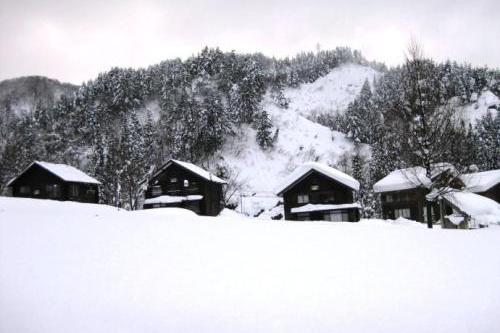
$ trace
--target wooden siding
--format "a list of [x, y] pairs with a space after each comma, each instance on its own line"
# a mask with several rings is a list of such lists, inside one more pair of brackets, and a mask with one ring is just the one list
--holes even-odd
[[[14, 181], [10, 186], [12, 190], [12, 196], [16, 197], [20, 197], [57, 200], [65, 201], [67, 200], [88, 203], [98, 203], [99, 199], [98, 192], [98, 187], [96, 184], [92, 184], [72, 182], [66, 182], [45, 169], [36, 164], [34, 164]], [[48, 191], [48, 187], [53, 185], [56, 185], [60, 188], [59, 195], [55, 196]], [[22, 187], [29, 187], [29, 191], [25, 193], [20, 192]], [[76, 191], [72, 189], [74, 187]]]
[[[223, 198], [222, 184], [211, 182], [188, 170], [174, 163], [172, 164], [155, 177], [149, 181], [145, 196], [146, 199], [157, 197], [163, 195], [177, 196], [200, 195], [204, 196], [201, 200], [178, 203], [165, 204], [161, 204], [161, 207], [179, 207], [191, 210], [200, 215], [214, 216], [218, 215], [223, 208], [222, 202]], [[153, 192], [154, 186], [160, 186], [160, 192]], [[144, 209], [153, 208], [153, 204], [145, 204]], [[170, 182], [174, 177], [178, 181]], [[185, 186], [185, 181], [187, 181], [188, 187]]]
[[[298, 198], [299, 194], [307, 194], [309, 198], [308, 203], [315, 204], [344, 204], [355, 203], [354, 191], [350, 188], [312, 169], [301, 179], [289, 188], [283, 193], [285, 218], [287, 220], [298, 220], [298, 214], [291, 213], [291, 209], [305, 205], [307, 203], [299, 203]], [[343, 209], [338, 211], [343, 211], [349, 213], [349, 222], [359, 221], [359, 213], [358, 209]], [[324, 215], [327, 211], [317, 211], [309, 213], [311, 220], [324, 220]]]
[[[409, 219], [424, 223], [426, 219], [424, 215], [424, 210], [426, 206], [426, 194], [428, 194], [428, 190], [420, 188], [412, 189], [399, 191], [385, 192], [380, 194], [383, 217], [385, 219], [395, 219], [395, 209], [410, 209], [410, 215]], [[432, 203], [432, 211], [433, 221], [439, 220], [440, 215], [438, 203]]]

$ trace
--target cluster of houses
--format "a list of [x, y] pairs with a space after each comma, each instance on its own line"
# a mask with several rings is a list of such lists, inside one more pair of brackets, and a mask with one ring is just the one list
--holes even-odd
[[[483, 222], [500, 222], [500, 170], [496, 170], [453, 176], [457, 173], [451, 165], [442, 163], [435, 166], [430, 179], [426, 176], [426, 170], [420, 167], [396, 170], [374, 184], [373, 189], [380, 197], [383, 217], [387, 219], [405, 218], [425, 223], [431, 218], [433, 222], [440, 221], [443, 228], [470, 228], [481, 227]], [[358, 192], [361, 184], [352, 177], [338, 170], [321, 163], [311, 162], [302, 165], [289, 175], [277, 190], [277, 195], [283, 197], [285, 220], [315, 220], [354, 222], [359, 221], [362, 207], [358, 202]], [[200, 215], [217, 216], [223, 208], [223, 191], [226, 181], [191, 163], [171, 159], [155, 172], [148, 181], [143, 208], [178, 207], [188, 209]], [[89, 203], [98, 203], [98, 194], [100, 182], [72, 166], [35, 161], [8, 183], [13, 196], [34, 198], [75, 201]], [[429, 190], [430, 184], [435, 183], [436, 179], [441, 179], [446, 186], [440, 189]]]

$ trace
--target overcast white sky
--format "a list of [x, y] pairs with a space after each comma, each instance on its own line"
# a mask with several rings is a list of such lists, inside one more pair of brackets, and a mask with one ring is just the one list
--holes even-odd
[[301, 50], [314, 50], [318, 43], [322, 49], [346, 46], [361, 50], [367, 59], [383, 61], [390, 65], [401, 63], [408, 40], [413, 35], [423, 44], [426, 54], [440, 61], [449, 58], [478, 65], [500, 66], [500, 0], [442, 0], [399, 1], [325, 0], [314, 1], [298, 0], [279, 1], [265, 0], [242, 1], [238, 0], [139, 0], [85, 0], [32, 0], [0, 0], [0, 80], [25, 75], [42, 75], [78, 84], [113, 66], [137, 67], [146, 66], [173, 57], [184, 58], [197, 53], [204, 45], [243, 52], [262, 52], [268, 55], [283, 56], [292, 55]]

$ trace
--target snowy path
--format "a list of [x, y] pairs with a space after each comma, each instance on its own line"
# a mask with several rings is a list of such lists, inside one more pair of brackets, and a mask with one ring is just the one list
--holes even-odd
[[355, 224], [260, 221], [236, 217], [202, 218], [181, 210], [167, 209], [133, 212], [119, 211], [105, 206], [0, 197], [0, 332], [363, 332], [499, 332], [500, 326], [500, 227], [470, 231], [428, 230], [419, 226], [392, 225], [382, 222], [366, 222]]

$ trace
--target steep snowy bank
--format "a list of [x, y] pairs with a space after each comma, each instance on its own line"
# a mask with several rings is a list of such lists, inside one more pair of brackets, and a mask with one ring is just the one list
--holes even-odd
[[392, 224], [369, 221], [360, 223], [260, 222], [230, 214], [217, 218], [203, 218], [182, 210], [168, 209], [128, 212], [105, 206], [0, 197], [0, 332], [338, 332], [494, 332], [500, 330], [500, 282], [500, 227], [469, 231], [429, 230], [401, 222]]

